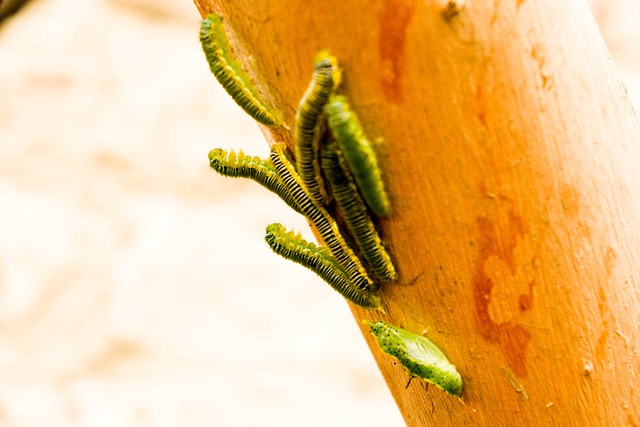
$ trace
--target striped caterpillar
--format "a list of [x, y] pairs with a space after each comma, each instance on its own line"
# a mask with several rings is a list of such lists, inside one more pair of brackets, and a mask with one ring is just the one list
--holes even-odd
[[296, 168], [302, 182], [309, 195], [314, 202], [321, 205], [325, 204], [327, 197], [322, 178], [319, 162], [320, 143], [326, 127], [324, 117], [324, 109], [331, 94], [339, 84], [341, 79], [341, 74], [337, 66], [337, 60], [326, 51], [321, 51], [316, 57], [312, 82], [301, 100], [297, 111], [294, 132], [294, 142], [296, 162]]
[[209, 156], [210, 167], [222, 175], [230, 177], [242, 177], [252, 179], [279, 196], [284, 202], [296, 211], [300, 213], [300, 209], [293, 200], [290, 194], [284, 186], [270, 160], [271, 159], [261, 159], [256, 156], [247, 156], [241, 151], [237, 153], [232, 150], [228, 152], [219, 148], [210, 151]]
[[219, 15], [212, 13], [202, 20], [200, 31], [200, 41], [211, 71], [223, 87], [240, 107], [258, 122], [268, 126], [279, 126], [283, 123], [280, 115], [274, 111], [257, 96], [256, 91], [250, 84], [250, 80], [238, 62], [230, 52], [229, 42], [225, 32], [223, 18]]
[[322, 150], [321, 164], [331, 188], [333, 196], [344, 217], [347, 227], [351, 232], [365, 259], [377, 277], [386, 282], [394, 281], [397, 275], [395, 268], [381, 240], [374, 224], [359, 193], [340, 151], [333, 148], [328, 147]]
[[346, 299], [359, 306], [370, 309], [380, 309], [380, 299], [372, 293], [363, 292], [354, 286], [325, 246], [318, 247], [314, 244], [303, 239], [301, 235], [287, 230], [278, 223], [267, 226], [265, 239], [273, 251], [287, 259], [291, 260], [308, 268], [319, 276]]

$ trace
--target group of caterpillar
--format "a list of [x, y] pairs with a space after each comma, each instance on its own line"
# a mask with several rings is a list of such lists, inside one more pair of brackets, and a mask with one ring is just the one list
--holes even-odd
[[[325, 50], [316, 55], [312, 81], [297, 110], [294, 131], [295, 165], [289, 160], [285, 144], [274, 144], [268, 160], [216, 148], [209, 153], [210, 166], [224, 176], [251, 178], [281, 197], [289, 206], [306, 217], [315, 227], [325, 244], [319, 247], [279, 224], [267, 226], [265, 240], [274, 252], [313, 271], [344, 297], [358, 306], [370, 309], [381, 309], [380, 299], [375, 293], [379, 286], [377, 281], [390, 282], [397, 278], [395, 267], [380, 238], [370, 213], [384, 218], [390, 214], [390, 203], [386, 193], [375, 153], [346, 97], [335, 94], [342, 77], [335, 58]], [[378, 321], [367, 323], [382, 350], [394, 357], [408, 370], [410, 378], [417, 377], [434, 384], [453, 395], [460, 396], [462, 384], [460, 375], [436, 345], [423, 336]], [[262, 101], [239, 64], [230, 53], [222, 17], [211, 13], [201, 22], [200, 39], [212, 73], [236, 102], [257, 121], [268, 126], [282, 126], [281, 116]], [[327, 208], [333, 199], [344, 220], [346, 228], [367, 265], [368, 270], [342, 235], [343, 231]]]
[[[270, 229], [267, 240], [274, 251], [307, 267], [318, 274], [346, 298], [358, 305], [369, 308], [380, 308], [380, 300], [374, 294], [381, 282], [395, 281], [396, 272], [390, 257], [383, 245], [363, 199], [374, 214], [388, 216], [390, 209], [374, 153], [354, 113], [350, 111], [346, 99], [335, 94], [341, 80], [341, 73], [336, 58], [322, 50], [315, 58], [312, 82], [302, 98], [297, 111], [294, 130], [295, 166], [289, 159], [282, 143], [274, 145], [269, 160], [215, 148], [209, 154], [210, 166], [225, 176], [250, 178], [277, 194], [291, 207], [306, 216], [316, 229], [330, 252], [330, 263], [318, 264], [318, 256], [309, 256], [308, 243], [299, 238], [287, 245], [281, 243], [293, 235], [284, 232], [282, 227]], [[222, 16], [211, 14], [202, 21], [200, 33], [201, 42], [212, 72], [236, 102], [249, 114], [261, 123], [272, 126], [280, 124], [279, 115], [271, 110], [256, 94], [243, 70], [230, 52]], [[343, 230], [327, 209], [332, 196], [345, 219], [347, 229], [366, 263], [366, 267], [343, 236]], [[330, 128], [336, 143], [327, 143], [327, 127]], [[330, 268], [336, 271], [330, 275], [326, 273]]]

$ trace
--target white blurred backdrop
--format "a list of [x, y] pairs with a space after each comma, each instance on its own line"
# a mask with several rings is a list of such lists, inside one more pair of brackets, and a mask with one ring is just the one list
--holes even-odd
[[[263, 241], [265, 225], [279, 221], [312, 237], [305, 220], [252, 181], [221, 178], [208, 169], [207, 152], [214, 147], [241, 149], [265, 157], [269, 150], [256, 125], [226, 95], [209, 72], [196, 36], [200, 18], [193, 3], [162, 0], [34, 0], [0, 27], [0, 426], [372, 426], [400, 426], [404, 423], [344, 301], [313, 274], [274, 255]], [[592, 7], [636, 105], [640, 105], [640, 4], [637, 0], [591, 1]]]

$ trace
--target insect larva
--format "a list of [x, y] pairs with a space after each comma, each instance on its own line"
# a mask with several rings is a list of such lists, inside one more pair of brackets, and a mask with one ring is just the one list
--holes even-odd
[[323, 205], [327, 199], [322, 180], [320, 166], [318, 161], [320, 141], [325, 129], [324, 109], [332, 92], [340, 82], [340, 72], [337, 66], [337, 60], [326, 51], [321, 51], [316, 57], [312, 82], [300, 102], [296, 115], [294, 134], [294, 142], [296, 162], [296, 167], [302, 182], [310, 197], [316, 204]]
[[321, 164], [331, 188], [333, 196], [356, 243], [360, 248], [365, 259], [377, 277], [383, 281], [390, 282], [396, 279], [396, 270], [389, 256], [382, 243], [375, 226], [368, 213], [363, 201], [351, 176], [340, 152], [330, 146], [322, 150]]
[[261, 159], [256, 156], [251, 156], [245, 155], [241, 150], [237, 153], [232, 150], [228, 152], [219, 148], [217, 148], [209, 152], [209, 160], [211, 168], [215, 170], [222, 175], [230, 177], [240, 177], [249, 178], [257, 182], [269, 190], [276, 194], [291, 207], [298, 212], [301, 211], [281, 181], [276, 170], [269, 159]]
[[223, 18], [219, 15], [211, 13], [202, 21], [200, 29], [200, 41], [211, 71], [224, 88], [241, 108], [257, 121], [268, 126], [278, 126], [282, 124], [282, 119], [256, 95], [256, 91], [252, 88], [249, 78], [243, 70], [241, 66], [230, 53], [229, 42], [225, 32]]
[[364, 198], [368, 205], [378, 216], [387, 217], [390, 213], [390, 203], [386, 193], [374, 150], [365, 134], [355, 113], [351, 110], [347, 99], [343, 96], [332, 96], [327, 107], [329, 125], [351, 170]]
[[362, 292], [353, 285], [329, 252], [327, 247], [318, 247], [314, 244], [303, 239], [301, 235], [287, 230], [278, 223], [267, 226], [265, 239], [273, 251], [285, 258], [300, 264], [314, 272], [344, 297], [355, 304], [362, 307], [372, 309], [380, 308], [380, 299], [371, 293]]
[[452, 395], [461, 396], [462, 380], [455, 366], [451, 364], [439, 348], [432, 342], [424, 336], [390, 325], [382, 321], [371, 322], [363, 321], [370, 328], [382, 351], [398, 359], [408, 372], [411, 377], [417, 377], [435, 385]]
[[338, 225], [325, 209], [313, 203], [303, 188], [298, 175], [284, 153], [285, 148], [283, 144], [275, 144], [272, 148], [270, 158], [282, 181], [294, 201], [300, 208], [301, 213], [312, 223], [330, 250], [353, 284], [363, 292], [369, 292], [377, 289], [378, 285], [369, 278], [366, 271], [352, 249], [348, 246], [340, 232]]

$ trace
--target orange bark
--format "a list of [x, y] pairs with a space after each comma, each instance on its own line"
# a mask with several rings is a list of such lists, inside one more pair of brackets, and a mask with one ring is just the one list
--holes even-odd
[[[251, 53], [242, 60], [265, 95], [292, 126], [297, 105], [310, 79], [313, 54], [328, 47], [344, 68], [342, 92], [348, 95], [370, 138], [383, 140], [378, 150], [394, 210], [390, 219], [381, 221], [382, 232], [401, 273], [401, 281], [382, 290], [387, 315], [352, 308], [357, 321], [379, 319], [416, 332], [425, 331], [459, 369], [465, 382], [461, 401], [432, 387], [425, 391], [416, 381], [405, 391], [406, 373], [378, 349], [370, 335], [364, 334], [408, 425], [640, 425], [640, 398], [634, 390], [640, 371], [640, 193], [640, 129], [588, 7], [580, 0], [501, 1], [459, 2], [402, 0], [368, 1], [256, 1], [195, 0], [201, 13], [213, 10], [225, 16], [238, 52]], [[290, 129], [263, 129], [267, 140], [293, 142]]]

